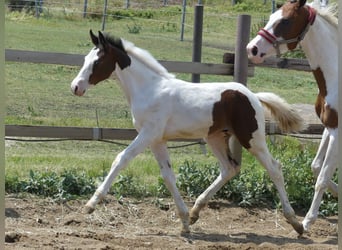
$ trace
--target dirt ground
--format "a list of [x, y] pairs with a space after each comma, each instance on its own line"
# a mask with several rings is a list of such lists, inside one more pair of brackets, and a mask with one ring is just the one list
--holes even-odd
[[[202, 210], [199, 221], [191, 227], [191, 234], [187, 237], [180, 236], [181, 223], [175, 212], [175, 206], [172, 200], [157, 200], [147, 199], [142, 201], [130, 199], [124, 199], [119, 201], [108, 195], [105, 201], [98, 205], [94, 213], [90, 215], [83, 212], [83, 208], [87, 200], [70, 201], [63, 204], [54, 202], [50, 199], [41, 199], [33, 197], [18, 198], [9, 196], [5, 198], [6, 216], [5, 223], [6, 229], [5, 242], [5, 249], [97, 249], [207, 249], [214, 250], [225, 249], [229, 250], [238, 249], [246, 250], [259, 249], [267, 250], [274, 249], [322, 250], [327, 249], [337, 249], [337, 231], [337, 216], [325, 218], [320, 217], [307, 233], [300, 237], [285, 220], [281, 211], [264, 207], [258, 208], [243, 208], [226, 201], [211, 201], [206, 208]], [[300, 110], [305, 120], [314, 123], [318, 122], [312, 105], [301, 105]], [[186, 203], [190, 209], [193, 204], [193, 200]], [[304, 214], [300, 214], [298, 219], [303, 220]]]
[[[94, 213], [90, 215], [83, 213], [83, 207], [87, 200], [69, 201], [63, 204], [56, 203], [50, 199], [41, 199], [33, 197], [18, 198], [9, 196], [5, 198], [6, 216], [6, 240], [5, 249], [318, 249], [337, 249], [337, 216], [326, 218], [319, 218], [309, 232], [300, 237], [294, 232], [279, 210], [264, 208], [242, 208], [227, 201], [213, 201], [202, 211], [199, 221], [191, 227], [191, 234], [187, 237], [180, 236], [180, 222], [175, 213], [175, 206], [172, 200], [155, 200], [149, 199], [141, 201], [129, 199], [117, 200], [109, 195], [105, 201], [98, 205]], [[186, 203], [190, 208], [194, 201], [190, 201]]]

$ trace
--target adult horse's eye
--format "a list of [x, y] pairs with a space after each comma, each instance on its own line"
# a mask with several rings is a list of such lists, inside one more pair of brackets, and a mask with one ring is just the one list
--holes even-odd
[[94, 62], [94, 66], [98, 66], [99, 64], [99, 60], [97, 60]]
[[283, 25], [288, 25], [290, 22], [290, 20], [288, 19], [282, 19], [280, 23]]

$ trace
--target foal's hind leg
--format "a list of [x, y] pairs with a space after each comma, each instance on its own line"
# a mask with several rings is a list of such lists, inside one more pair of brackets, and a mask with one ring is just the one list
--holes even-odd
[[189, 214], [188, 209], [185, 204], [182, 198], [176, 185], [176, 179], [171, 167], [171, 163], [168, 152], [167, 148], [167, 144], [165, 142], [155, 143], [155, 144], [151, 145], [151, 149], [154, 154], [157, 161], [160, 167], [161, 174], [165, 182], [165, 184], [172, 195], [176, 205], [178, 212], [178, 214], [181, 219], [183, 227], [182, 228], [182, 233], [189, 233]]
[[228, 143], [222, 132], [220, 132], [215, 134], [208, 137], [206, 141], [212, 150], [213, 154], [217, 157], [220, 163], [220, 174], [216, 179], [196, 200], [195, 204], [190, 212], [190, 223], [193, 224], [198, 220], [200, 211], [207, 203], [212, 196], [229, 180], [237, 174], [240, 170], [240, 166], [230, 157], [229, 152]]
[[253, 145], [249, 150], [260, 162], [267, 170], [271, 179], [275, 185], [278, 191], [282, 206], [283, 210], [284, 216], [297, 232], [301, 235], [304, 231], [303, 226], [297, 219], [294, 211], [289, 202], [287, 194], [285, 189], [284, 180], [281, 167], [281, 164], [274, 159], [269, 152], [267, 148], [265, 140], [257, 140], [258, 145]]

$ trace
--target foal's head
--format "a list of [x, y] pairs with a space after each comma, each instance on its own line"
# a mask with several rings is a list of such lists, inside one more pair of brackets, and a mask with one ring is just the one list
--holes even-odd
[[278, 54], [278, 55], [282, 52], [296, 48], [297, 44], [303, 39], [309, 27], [315, 21], [315, 10], [306, 4], [306, 0], [289, 0], [279, 9], [271, 15], [269, 20], [265, 27], [260, 30], [257, 35], [247, 46], [248, 55], [252, 62], [261, 64], [266, 56]]
[[90, 29], [90, 35], [92, 42], [95, 46], [88, 54], [85, 58], [83, 66], [80, 71], [76, 78], [72, 81], [71, 88], [72, 91], [75, 95], [82, 96], [89, 87], [95, 85], [100, 82], [110, 77], [113, 71], [115, 71], [116, 67], [120, 67], [121, 70], [130, 65], [131, 61], [124, 48], [121, 39], [117, 39], [109, 36], [100, 32], [97, 38]]

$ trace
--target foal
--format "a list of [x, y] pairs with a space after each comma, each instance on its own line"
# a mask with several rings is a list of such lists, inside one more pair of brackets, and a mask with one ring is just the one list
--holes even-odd
[[[303, 121], [291, 106], [275, 94], [269, 93], [260, 93], [254, 94], [243, 85], [235, 82], [225, 83], [208, 83], [194, 84], [176, 78], [171, 74], [147, 52], [122, 39], [115, 38], [100, 32], [97, 37], [90, 31], [91, 40], [95, 46], [85, 58], [84, 64], [76, 78], [72, 81], [71, 90], [75, 95], [82, 96], [88, 88], [107, 78], [114, 72], [122, 89], [126, 96], [132, 112], [134, 126], [138, 132], [137, 136], [126, 149], [119, 153], [113, 163], [109, 174], [86, 205], [88, 212], [92, 212], [95, 208], [96, 204], [104, 198], [114, 179], [130, 160], [149, 147], [153, 153], [160, 167], [161, 174], [169, 191], [173, 196], [182, 225], [182, 233], [188, 233], [190, 224], [195, 223], [199, 217], [200, 210], [206, 205], [209, 200], [224, 184], [239, 172], [240, 167], [231, 155], [228, 142], [231, 137], [235, 137], [243, 147], [255, 156], [268, 172], [278, 191], [283, 208], [284, 214], [288, 221], [300, 235], [303, 231], [303, 227], [298, 221], [288, 199], [284, 186], [284, 182], [280, 164], [272, 157], [267, 148], [265, 137], [265, 127], [264, 106], [268, 108], [279, 123], [280, 128], [286, 131], [299, 131], [302, 127]], [[171, 163], [167, 147], [167, 141], [176, 138], [204, 138], [214, 154], [220, 162], [220, 173], [216, 180], [199, 196], [190, 212], [186, 206], [176, 185], [176, 179], [171, 167]]]

